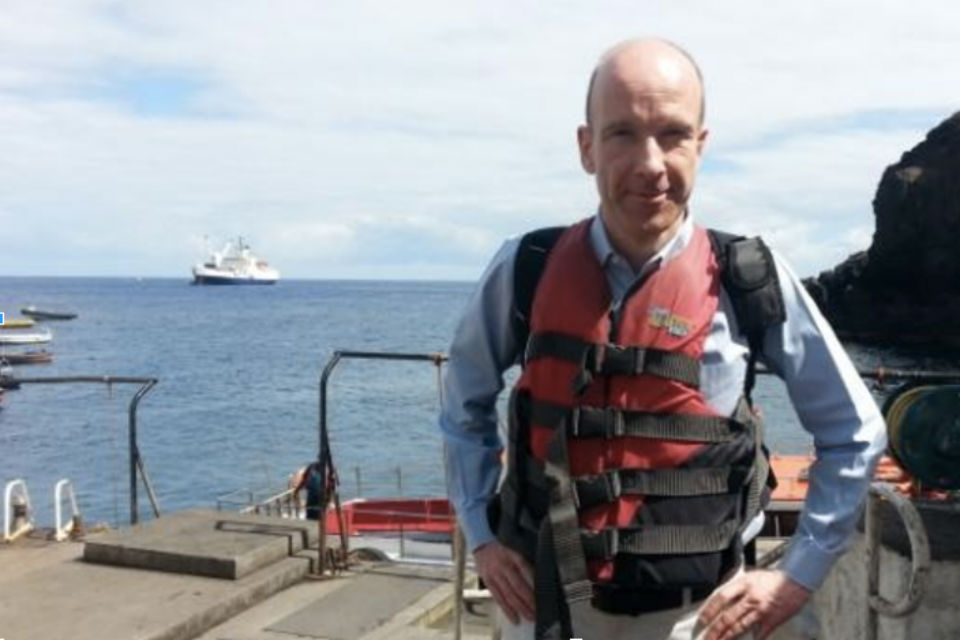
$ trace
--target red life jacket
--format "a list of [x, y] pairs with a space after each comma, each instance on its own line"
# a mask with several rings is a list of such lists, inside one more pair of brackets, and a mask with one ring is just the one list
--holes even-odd
[[[724, 572], [739, 562], [739, 532], [760, 507], [748, 498], [748, 487], [756, 483], [760, 433], [743, 401], [735, 417], [721, 416], [709, 406], [699, 389], [699, 364], [718, 303], [721, 276], [707, 233], [698, 226], [687, 246], [634, 287], [615, 311], [604, 272], [589, 241], [590, 219], [565, 230], [553, 248], [533, 299], [526, 365], [514, 391], [511, 438], [519, 468], [511, 468], [503, 490], [507, 509], [498, 529], [502, 541], [534, 559], [537, 533], [551, 511], [573, 501], [590, 581], [602, 587], [658, 589], [718, 584]], [[513, 530], [502, 521], [511, 519], [519, 525]]]

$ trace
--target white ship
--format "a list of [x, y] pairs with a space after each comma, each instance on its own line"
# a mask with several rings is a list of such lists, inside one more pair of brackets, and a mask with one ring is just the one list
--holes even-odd
[[279, 278], [278, 271], [252, 253], [249, 246], [245, 244], [242, 238], [238, 238], [235, 242], [230, 240], [220, 251], [213, 251], [207, 261], [193, 267], [194, 284], [274, 284]]

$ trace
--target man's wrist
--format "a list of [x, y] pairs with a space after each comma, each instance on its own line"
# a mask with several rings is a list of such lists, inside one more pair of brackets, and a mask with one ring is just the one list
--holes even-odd
[[459, 515], [459, 522], [465, 536], [467, 549], [473, 552], [485, 544], [492, 542], [496, 539], [490, 527], [485, 505], [478, 505], [468, 509]]
[[812, 592], [817, 590], [826, 578], [837, 559], [837, 555], [824, 550], [808, 538], [794, 538], [789, 542], [789, 546], [777, 569], [782, 572], [792, 581]]

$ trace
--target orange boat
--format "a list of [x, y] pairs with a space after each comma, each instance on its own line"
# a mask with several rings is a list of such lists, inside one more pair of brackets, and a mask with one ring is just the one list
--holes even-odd
[[[815, 458], [811, 455], [788, 455], [772, 454], [771, 465], [777, 478], [778, 486], [771, 494], [771, 507], [786, 507], [793, 504], [802, 503], [806, 497], [809, 469]], [[904, 494], [911, 495], [915, 494], [911, 477], [889, 456], [883, 456], [879, 462], [875, 474], [875, 480], [893, 484]]]

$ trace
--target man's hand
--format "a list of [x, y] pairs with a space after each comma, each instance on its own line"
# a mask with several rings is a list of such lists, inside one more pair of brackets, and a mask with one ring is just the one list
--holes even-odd
[[477, 571], [492, 594], [496, 602], [513, 624], [519, 624], [521, 616], [530, 621], [534, 621], [534, 609], [533, 571], [528, 562], [519, 554], [497, 541], [493, 541], [477, 548], [473, 554]]
[[755, 570], [744, 574], [718, 589], [708, 600], [699, 613], [699, 622], [707, 628], [706, 640], [733, 640], [748, 632], [753, 632], [755, 640], [764, 640], [779, 626], [798, 612], [812, 595], [809, 590], [793, 581], [782, 572], [774, 570]]

